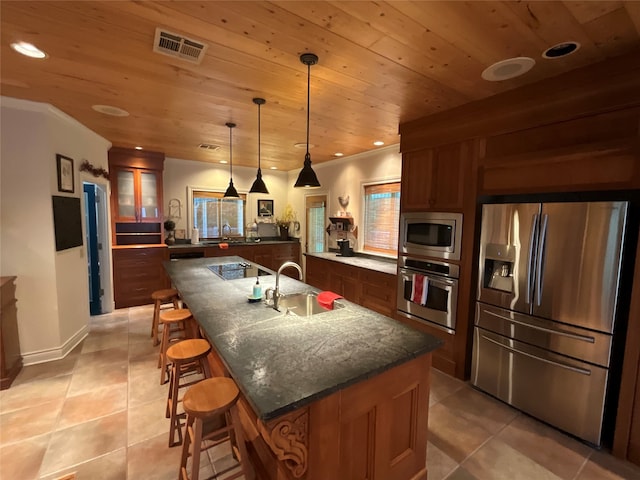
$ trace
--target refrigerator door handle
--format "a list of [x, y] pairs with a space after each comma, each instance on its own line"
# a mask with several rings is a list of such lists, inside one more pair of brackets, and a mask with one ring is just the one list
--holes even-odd
[[529, 304], [532, 297], [531, 292], [531, 288], [533, 268], [533, 259], [534, 245], [536, 237], [537, 226], [538, 218], [538, 214], [534, 214], [532, 217], [531, 231], [529, 244], [527, 266], [527, 276], [525, 302], [527, 304]]
[[499, 318], [508, 322], [512, 323], [536, 330], [555, 335], [563, 336], [569, 338], [590, 343], [595, 343], [595, 338], [566, 332], [552, 329], [531, 324], [516, 320], [512, 318], [506, 317], [487, 310], [483, 310], [483, 313]]
[[537, 306], [541, 306], [542, 296], [542, 281], [544, 266], [544, 254], [546, 237], [548, 221], [548, 214], [542, 214], [542, 222], [537, 259], [536, 286], [536, 302]]
[[527, 357], [555, 366], [575, 372], [583, 375], [590, 376], [592, 371], [576, 367], [537, 356], [509, 346], [503, 344], [484, 335], [482, 335], [482, 338], [502, 348], [514, 353], [520, 354]]

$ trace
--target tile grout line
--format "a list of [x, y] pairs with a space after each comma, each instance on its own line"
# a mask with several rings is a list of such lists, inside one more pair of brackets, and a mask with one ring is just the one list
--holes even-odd
[[[61, 419], [64, 408], [66, 403], [73, 378], [73, 376], [77, 368], [81, 353], [82, 347], [80, 347], [80, 351], [77, 356], [74, 363], [73, 369], [71, 370], [69, 382], [66, 388], [61, 406], [53, 426], [49, 432], [48, 431], [49, 439], [40, 463], [37, 474], [37, 478], [42, 478], [42, 469], [44, 465], [44, 461], [50, 449], [56, 429]], [[74, 349], [79, 347], [80, 344], [84, 345], [84, 342], [88, 336], [88, 333], [79, 344]], [[72, 351], [67, 354], [73, 354], [73, 349]]]
[[[464, 463], [471, 459], [474, 455], [493, 439], [497, 438], [497, 436], [519, 417], [522, 413], [516, 410], [516, 415], [510, 421], [506, 423], [499, 429], [478, 446], [475, 450], [468, 455], [463, 461], [458, 464], [458, 467], [464, 467]], [[442, 480], [446, 480], [447, 476]], [[482, 426], [479, 427], [483, 428]]]

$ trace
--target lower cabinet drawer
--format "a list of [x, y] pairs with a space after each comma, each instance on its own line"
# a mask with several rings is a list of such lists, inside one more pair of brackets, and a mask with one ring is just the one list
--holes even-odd
[[168, 256], [168, 250], [160, 248], [133, 248], [131, 249], [117, 249], [113, 250], [114, 299], [116, 308], [124, 308], [152, 303], [151, 294], [156, 290], [168, 288], [170, 284], [162, 263]]

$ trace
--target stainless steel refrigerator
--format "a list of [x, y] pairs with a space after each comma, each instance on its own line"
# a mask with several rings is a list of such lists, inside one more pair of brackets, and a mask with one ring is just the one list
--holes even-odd
[[585, 203], [550, 203], [488, 204], [483, 206], [481, 230], [477, 297], [473, 343], [471, 383], [477, 387], [529, 414], [593, 444], [601, 444], [604, 411], [611, 366], [612, 340], [616, 328], [615, 321], [618, 304], [622, 251], [628, 208], [628, 202], [589, 202]]

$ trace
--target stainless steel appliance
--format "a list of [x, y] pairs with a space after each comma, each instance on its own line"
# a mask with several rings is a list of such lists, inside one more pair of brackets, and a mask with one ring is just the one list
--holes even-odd
[[423, 255], [448, 260], [460, 260], [462, 225], [462, 214], [456, 213], [422, 212], [405, 213], [401, 216], [400, 233], [400, 253], [411, 255]]
[[[397, 301], [397, 308], [399, 313], [410, 318], [428, 322], [451, 333], [455, 332], [458, 291], [459, 266], [442, 262], [424, 260], [408, 257], [399, 257]], [[416, 292], [416, 282], [420, 282], [420, 288]]]
[[473, 385], [542, 420], [596, 445], [601, 443], [604, 411], [611, 366], [612, 343], [615, 327], [622, 254], [628, 206], [627, 202], [590, 202], [586, 203], [547, 203], [483, 205], [477, 298], [474, 332], [471, 381]]
[[240, 263], [231, 263], [216, 265], [209, 265], [207, 268], [215, 274], [224, 280], [231, 280], [271, 275], [271, 273], [248, 262], [242, 262]]

